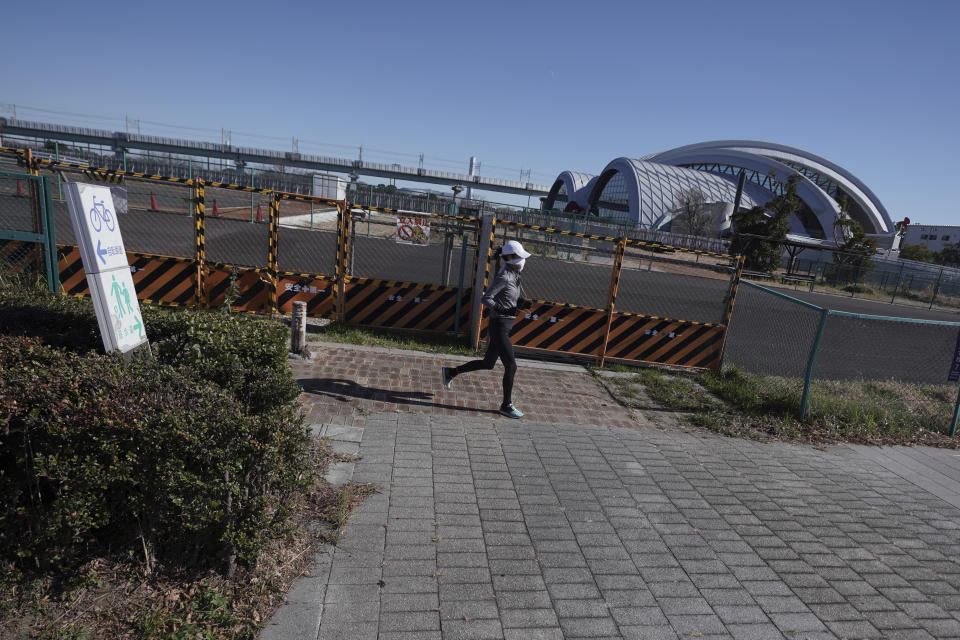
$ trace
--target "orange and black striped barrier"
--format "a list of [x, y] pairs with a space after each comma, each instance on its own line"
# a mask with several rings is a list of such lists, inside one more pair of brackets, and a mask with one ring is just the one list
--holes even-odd
[[169, 257], [163, 257], [131, 252], [127, 252], [132, 278], [140, 300], [147, 303], [168, 306], [195, 306], [196, 272], [194, 261], [189, 259]]
[[[127, 252], [132, 277], [137, 293], [137, 298], [146, 303], [164, 306], [195, 306], [194, 298], [196, 270], [193, 260], [188, 259], [131, 252]], [[58, 246], [61, 289], [65, 294], [72, 296], [86, 296], [90, 294], [79, 250], [76, 246]]]
[[612, 359], [708, 369], [716, 369], [719, 365], [721, 350], [727, 326], [723, 325], [696, 322], [621, 312], [614, 312], [605, 356]]
[[[458, 288], [416, 283], [357, 278], [347, 278], [345, 298], [345, 322], [350, 324], [431, 331], [454, 331]], [[461, 324], [469, 322], [469, 291], [464, 290], [461, 302]]]
[[81, 254], [78, 246], [58, 246], [58, 269], [62, 292], [72, 296], [89, 295], [89, 290], [82, 264]]
[[511, 334], [511, 340], [515, 346], [523, 348], [600, 357], [608, 314], [603, 310], [545, 301], [534, 301], [533, 306], [520, 314], [514, 324]]
[[38, 243], [15, 240], [0, 240], [0, 262], [4, 267], [3, 275], [19, 276], [26, 273], [32, 268], [43, 263], [43, 245]]
[[272, 313], [270, 294], [272, 282], [268, 269], [259, 269], [239, 268], [224, 264], [207, 262], [205, 266], [206, 295], [205, 302], [209, 309], [223, 306], [226, 299], [230, 297], [230, 306], [233, 310], [246, 312]]
[[313, 274], [303, 274], [288, 272], [279, 273], [277, 282], [278, 298], [278, 313], [291, 314], [294, 302], [302, 302], [306, 304], [308, 317], [321, 318], [333, 318], [335, 310], [334, 299], [335, 284], [334, 279]]

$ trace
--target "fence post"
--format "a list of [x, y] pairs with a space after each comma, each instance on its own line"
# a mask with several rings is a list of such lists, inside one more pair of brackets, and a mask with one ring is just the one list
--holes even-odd
[[862, 269], [862, 258], [857, 265], [857, 269], [853, 284], [851, 288], [851, 298], [855, 297], [859, 283], [861, 275]]
[[930, 304], [928, 309], [932, 309], [933, 304], [937, 296], [941, 282], [943, 273], [944, 271], [944, 267], [942, 267], [938, 275], [938, 278], [935, 284], [932, 295]]
[[194, 182], [196, 208], [195, 223], [195, 260], [197, 269], [196, 280], [195, 298], [198, 308], [205, 300], [204, 274], [205, 266], [205, 195], [204, 182], [201, 178]]
[[461, 253], [459, 271], [458, 285], [455, 315], [454, 332], [455, 336], [459, 336], [461, 310], [462, 306], [463, 283], [465, 272], [467, 239], [465, 234], [461, 236]]
[[[63, 196], [61, 180], [61, 173], [57, 171], [58, 196], [58, 200], [62, 202], [63, 200]], [[60, 160], [59, 149], [59, 143], [55, 141], [55, 158], [58, 164]]]
[[[355, 252], [352, 241], [355, 234], [356, 221], [351, 214], [347, 219], [347, 253], [346, 255], [348, 260], [347, 269], [347, 273], [351, 274], [355, 273]], [[365, 216], [369, 219], [370, 212], [366, 212]]]
[[901, 261], [900, 268], [897, 279], [896, 284], [893, 290], [893, 293], [891, 299], [890, 304], [893, 304], [901, 283], [902, 276], [905, 264]]
[[[192, 173], [192, 159], [188, 159], [188, 181], [192, 181], [193, 178]], [[189, 211], [191, 218], [194, 214], [195, 205], [194, 201], [191, 199], [189, 206]]]
[[954, 412], [951, 426], [950, 435], [952, 438], [955, 434], [958, 424], [958, 418], [960, 418], [960, 388], [958, 388], [958, 394]]
[[42, 198], [41, 202], [43, 217], [43, 228], [45, 239], [45, 251], [48, 289], [52, 294], [60, 291], [59, 270], [55, 233], [55, 225], [49, 176], [42, 176]]
[[627, 240], [625, 237], [621, 237], [617, 242], [608, 292], [608, 298], [606, 311], [607, 315], [607, 320], [605, 324], [605, 330], [598, 361], [598, 365], [602, 368], [604, 366], [609, 337], [612, 324], [612, 319], [618, 290], [618, 286], [622, 268], [622, 264]]
[[278, 261], [279, 237], [278, 233], [279, 227], [279, 217], [280, 195], [274, 194], [269, 210], [268, 266], [270, 281], [270, 295], [271, 313], [275, 314], [278, 313], [277, 280], [279, 269]]
[[[250, 223], [254, 222], [254, 193], [255, 192], [251, 191], [250, 198]], [[251, 189], [255, 188], [254, 181], [254, 169], [252, 166], [250, 170], [251, 178]]]
[[350, 208], [345, 200], [342, 207], [338, 203], [337, 212], [337, 232], [336, 251], [335, 270], [334, 293], [335, 298], [334, 305], [334, 316], [336, 320], [342, 322], [344, 310], [343, 302], [345, 290], [344, 281], [343, 258], [343, 246], [344, 242], [343, 223], [345, 212]]
[[479, 346], [479, 341], [483, 308], [481, 299], [486, 287], [489, 275], [489, 269], [492, 252], [494, 229], [493, 217], [489, 215], [483, 215], [480, 221], [480, 229], [478, 234], [477, 263], [474, 281], [472, 302], [471, 325], [471, 347], [476, 351]]
[[815, 363], [816, 357], [829, 315], [829, 309], [822, 309], [820, 321], [817, 333], [809, 355], [805, 378], [800, 410], [800, 419], [804, 420], [807, 414], [809, 395], [809, 391]]
[[291, 352], [301, 354], [304, 350], [306, 346], [306, 303], [301, 301], [292, 302], [291, 329]]
[[813, 279], [811, 281], [809, 290], [812, 294], [814, 292], [815, 286], [817, 279], [821, 276], [822, 270], [821, 262], [823, 257], [823, 251], [818, 251], [818, 257], [816, 267], [815, 267]]
[[740, 282], [745, 259], [743, 255], [735, 256], [736, 263], [735, 270], [728, 297], [727, 308], [724, 315], [723, 324], [724, 326], [723, 335], [721, 339], [720, 352], [717, 362], [717, 369], [719, 372], [722, 368], [725, 351], [725, 344], [732, 316], [734, 305]]

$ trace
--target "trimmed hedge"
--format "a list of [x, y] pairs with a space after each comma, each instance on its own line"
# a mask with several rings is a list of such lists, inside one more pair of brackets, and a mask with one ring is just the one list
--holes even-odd
[[[196, 379], [213, 382], [231, 392], [251, 412], [256, 413], [296, 400], [300, 391], [290, 374], [287, 362], [287, 327], [273, 320], [244, 315], [184, 309], [173, 310], [144, 305], [141, 310], [154, 355], [160, 362], [185, 367]], [[9, 287], [0, 287], [0, 333], [36, 337], [48, 345], [82, 353], [91, 351], [104, 352], [92, 304], [89, 300], [57, 296]]]
[[292, 500], [307, 480], [309, 439], [296, 401], [299, 391], [286, 363], [286, 328], [268, 320], [203, 312], [144, 309], [148, 335], [154, 340], [155, 359], [132, 359], [99, 354], [95, 319], [89, 302], [40, 294], [0, 291], [0, 332], [22, 335], [0, 335], [0, 522], [0, 556], [22, 569], [70, 565], [106, 548], [126, 550], [144, 557], [147, 563], [166, 558], [183, 565], [232, 568], [235, 559], [251, 564], [266, 541], [281, 530]]

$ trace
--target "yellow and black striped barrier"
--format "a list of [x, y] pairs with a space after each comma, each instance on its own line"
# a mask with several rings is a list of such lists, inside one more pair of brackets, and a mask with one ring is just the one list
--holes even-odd
[[422, 212], [403, 210], [394, 208], [369, 205], [349, 204], [348, 210], [353, 211], [357, 210], [366, 212], [400, 216], [404, 215], [425, 218], [454, 221], [466, 223], [472, 225], [478, 223], [478, 218], [461, 216], [453, 216], [446, 214]]
[[205, 260], [205, 189], [203, 180], [197, 180], [194, 185], [194, 201], [195, 209], [194, 218], [196, 278], [195, 283], [195, 301], [198, 306], [206, 298], [205, 287], [205, 270], [204, 266]]
[[269, 213], [268, 261], [268, 266], [270, 277], [270, 300], [271, 310], [275, 312], [278, 306], [277, 289], [277, 275], [279, 271], [279, 208], [280, 198], [276, 195], [270, 200]]
[[113, 173], [104, 173], [88, 170], [83, 172], [86, 177], [90, 180], [98, 182], [121, 184], [124, 184], [124, 176]]
[[616, 243], [624, 239], [627, 246], [656, 250], [679, 252], [720, 258], [733, 261], [735, 257], [729, 255], [662, 244], [616, 237], [604, 236], [574, 232], [548, 227], [502, 220], [496, 221], [503, 226], [571, 237]]

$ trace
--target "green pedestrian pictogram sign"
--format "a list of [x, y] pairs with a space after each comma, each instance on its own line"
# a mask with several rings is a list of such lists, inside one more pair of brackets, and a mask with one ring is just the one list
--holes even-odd
[[124, 248], [111, 190], [106, 186], [75, 183], [68, 183], [65, 190], [72, 222], [79, 246], [106, 351], [127, 352], [148, 342], [130, 269]]

